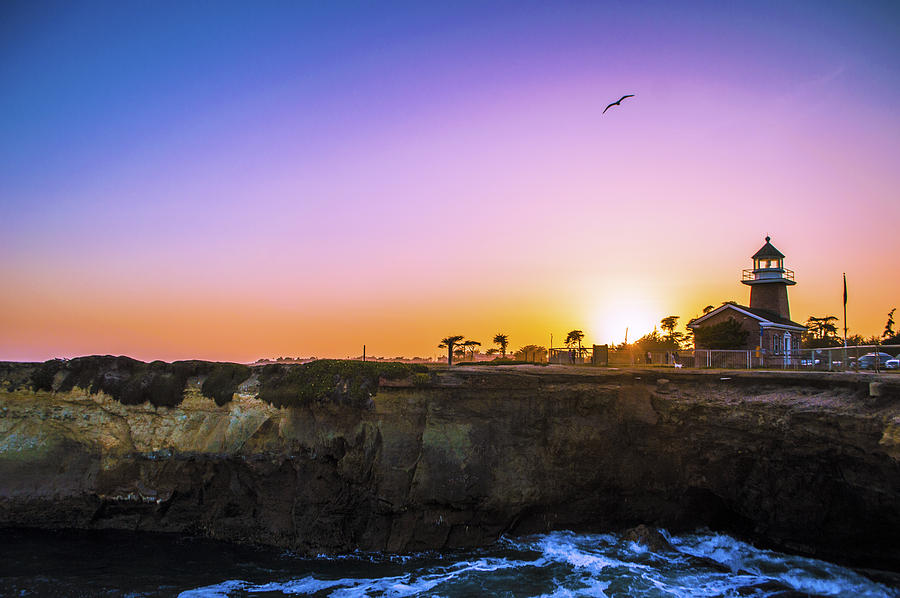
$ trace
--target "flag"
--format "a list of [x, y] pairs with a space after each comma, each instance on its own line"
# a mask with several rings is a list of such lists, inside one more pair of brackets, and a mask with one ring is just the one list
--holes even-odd
[[848, 296], [847, 293], [847, 288], [846, 275], [844, 272], [843, 277], [843, 303], [845, 308], [846, 308]]

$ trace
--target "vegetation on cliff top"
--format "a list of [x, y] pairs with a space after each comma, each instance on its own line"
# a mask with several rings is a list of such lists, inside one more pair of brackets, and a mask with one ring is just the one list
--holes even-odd
[[201, 386], [201, 393], [205, 396], [214, 399], [217, 405], [223, 405], [230, 402], [239, 385], [250, 377], [251, 371], [249, 367], [245, 365], [232, 363], [217, 363]]
[[[35, 390], [67, 392], [77, 387], [92, 393], [104, 392], [123, 404], [131, 405], [149, 402], [156, 406], [176, 406], [182, 402], [187, 381], [190, 377], [205, 377], [200, 392], [221, 406], [229, 402], [241, 383], [252, 375], [251, 367], [242, 364], [189, 361], [145, 363], [128, 357], [91, 356], [69, 360], [57, 359], [30, 366], [26, 384], [15, 383], [16, 387], [28, 385]], [[294, 365], [271, 364], [259, 369], [259, 398], [277, 407], [306, 405], [326, 402], [362, 408], [369, 406], [371, 397], [376, 393], [380, 379], [394, 380], [411, 378], [416, 386], [424, 386], [430, 381], [425, 365], [417, 364], [331, 360], [319, 360], [310, 363]]]
[[427, 372], [427, 368], [420, 364], [391, 363], [333, 360], [319, 360], [308, 364], [292, 365], [271, 364], [264, 367], [260, 375], [259, 398], [277, 407], [303, 406], [318, 403], [333, 403], [367, 409], [378, 388], [379, 379], [398, 380]]
[[206, 396], [215, 400], [217, 404], [222, 405], [230, 401], [239, 384], [250, 376], [250, 368], [244, 365], [229, 363], [215, 363], [200, 361], [181, 361], [170, 363], [159, 361], [147, 363], [123, 356], [91, 356], [68, 360], [56, 359], [39, 364], [31, 374], [31, 386], [35, 390], [68, 392], [77, 387], [92, 393], [104, 392], [123, 404], [131, 405], [149, 402], [156, 406], [174, 406], [181, 403], [188, 378], [196, 376], [208, 376], [200, 391]]

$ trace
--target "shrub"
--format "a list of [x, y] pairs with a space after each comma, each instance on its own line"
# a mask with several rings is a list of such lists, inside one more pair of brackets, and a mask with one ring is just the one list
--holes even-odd
[[277, 407], [293, 407], [327, 402], [361, 408], [369, 408], [371, 397], [377, 392], [379, 378], [400, 379], [408, 377], [415, 373], [427, 373], [427, 368], [420, 364], [383, 363], [331, 360], [319, 360], [305, 364], [290, 366], [275, 364], [266, 365], [261, 372], [259, 398]]
[[223, 405], [230, 402], [239, 385], [251, 375], [251, 369], [245, 365], [230, 363], [215, 364], [212, 370], [202, 385], [201, 392], [204, 396], [214, 399], [217, 405]]
[[183, 400], [183, 391], [188, 377], [201, 374], [213, 369], [214, 364], [197, 361], [188, 361], [169, 363], [156, 361], [149, 364], [123, 356], [88, 356], [67, 361], [55, 360], [40, 364], [31, 377], [32, 386], [37, 390], [51, 390], [55, 374], [62, 370], [65, 374], [56, 390], [66, 392], [78, 386], [94, 394], [104, 392], [120, 402], [131, 405], [147, 402], [157, 406], [176, 406]]
[[53, 384], [56, 373], [60, 370], [65, 362], [61, 359], [55, 359], [40, 363], [31, 375], [31, 384], [33, 389], [37, 391], [44, 390], [49, 391], [53, 390]]

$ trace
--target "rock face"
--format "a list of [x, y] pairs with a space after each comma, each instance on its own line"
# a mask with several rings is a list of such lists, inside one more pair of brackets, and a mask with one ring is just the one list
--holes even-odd
[[900, 402], [896, 379], [885, 375], [880, 398], [868, 397], [869, 376], [854, 375], [667, 372], [664, 383], [652, 372], [525, 367], [502, 369], [458, 368], [403, 382], [384, 382], [368, 408], [324, 404], [301, 408], [276, 408], [247, 394], [221, 406], [199, 395], [193, 380], [180, 406], [124, 405], [104, 395], [90, 395], [76, 388], [69, 392], [0, 391], [0, 526], [108, 528], [189, 533], [229, 540], [279, 545], [310, 553], [362, 550], [407, 551], [485, 545], [504, 533], [518, 534], [558, 529], [592, 531], [620, 529], [642, 523], [677, 531], [707, 525], [783, 548], [872, 567], [900, 569]]

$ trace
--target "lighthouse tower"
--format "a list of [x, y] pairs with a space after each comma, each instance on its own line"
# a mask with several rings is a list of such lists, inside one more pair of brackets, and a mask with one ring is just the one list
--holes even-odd
[[786, 320], [790, 320], [790, 311], [788, 299], [787, 287], [796, 284], [793, 271], [784, 268], [784, 255], [770, 243], [770, 237], [766, 236], [766, 244], [752, 256], [754, 269], [743, 269], [742, 283], [751, 286], [750, 303], [750, 308], [768, 311]]

